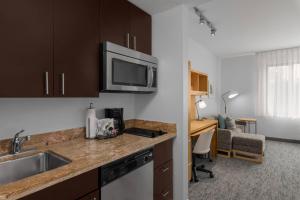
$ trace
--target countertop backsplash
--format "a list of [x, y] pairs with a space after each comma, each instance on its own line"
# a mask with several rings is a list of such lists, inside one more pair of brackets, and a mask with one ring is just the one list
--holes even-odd
[[[23, 145], [24, 150], [25, 149], [27, 148], [46, 146], [50, 145], [64, 142], [79, 138], [84, 138], [85, 136], [85, 128], [83, 127], [78, 127], [80, 128], [75, 128], [56, 131], [44, 133], [34, 134], [29, 141], [25, 141]], [[135, 127], [140, 128], [144, 128], [154, 130], [160, 130], [168, 132], [176, 133], [176, 124], [170, 123], [166, 123], [154, 121], [141, 120], [137, 119], [131, 119], [129, 120], [125, 120], [125, 124], [126, 128]], [[2, 139], [4, 140], [0, 140], [0, 153], [5, 153], [9, 151], [11, 143], [11, 139]]]

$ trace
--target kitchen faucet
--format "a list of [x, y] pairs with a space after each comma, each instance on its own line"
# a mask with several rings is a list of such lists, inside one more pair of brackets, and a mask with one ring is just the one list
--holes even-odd
[[29, 136], [20, 137], [19, 135], [25, 131], [23, 130], [19, 131], [19, 132], [15, 134], [14, 138], [12, 139], [11, 152], [12, 154], [16, 154], [21, 152], [22, 146], [22, 144], [25, 142], [23, 141], [27, 141], [30, 140], [30, 136], [28, 135]]

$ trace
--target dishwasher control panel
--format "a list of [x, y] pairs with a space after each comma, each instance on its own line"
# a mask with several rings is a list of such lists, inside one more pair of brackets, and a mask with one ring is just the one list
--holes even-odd
[[100, 168], [101, 173], [100, 182], [102, 187], [119, 178], [129, 173], [134, 170], [135, 170], [152, 161], [153, 161], [153, 149], [149, 149], [142, 151], [121, 159], [108, 164]]

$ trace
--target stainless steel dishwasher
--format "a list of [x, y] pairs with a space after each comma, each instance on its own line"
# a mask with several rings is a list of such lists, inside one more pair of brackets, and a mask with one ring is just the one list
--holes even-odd
[[123, 159], [116, 161], [105, 166], [101, 168], [101, 175], [100, 179], [101, 187], [101, 200], [153, 200], [153, 149], [149, 149], [144, 151], [131, 155]]

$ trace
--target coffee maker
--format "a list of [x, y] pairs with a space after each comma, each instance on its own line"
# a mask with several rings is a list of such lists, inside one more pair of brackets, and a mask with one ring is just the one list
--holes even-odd
[[117, 130], [118, 128], [118, 134], [122, 134], [125, 128], [125, 125], [123, 117], [123, 113], [124, 109], [122, 108], [106, 108], [105, 111], [105, 118], [113, 118], [115, 120], [115, 124], [114, 125]]

